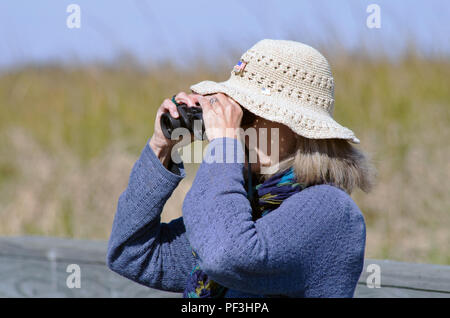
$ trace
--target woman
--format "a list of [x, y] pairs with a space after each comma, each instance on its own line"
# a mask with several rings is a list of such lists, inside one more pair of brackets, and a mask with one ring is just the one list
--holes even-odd
[[[127, 189], [120, 197], [109, 243], [107, 263], [112, 270], [139, 283], [158, 289], [183, 292], [185, 297], [352, 297], [363, 266], [365, 243], [365, 224], [362, 214], [349, 195], [356, 187], [368, 192], [372, 183], [371, 168], [364, 155], [349, 143], [360, 143], [351, 130], [340, 125], [332, 119], [334, 104], [334, 83], [327, 60], [314, 49], [298, 42], [277, 40], [262, 40], [245, 53], [234, 68], [228, 81], [220, 83], [205, 81], [191, 87], [193, 94], [179, 93], [174, 100], [193, 106], [202, 106], [207, 138], [211, 142], [183, 204], [183, 216], [166, 224], [160, 222], [160, 214], [166, 201], [185, 174], [182, 163], [174, 164], [169, 156], [176, 142], [163, 137], [159, 123], [161, 113], [168, 112], [174, 117], [178, 117], [175, 104], [170, 100], [164, 101], [157, 113], [154, 133], [133, 168]], [[257, 144], [243, 138], [239, 128], [252, 128], [259, 132], [268, 130], [268, 134], [257, 134]], [[266, 150], [261, 141], [269, 141]], [[256, 164], [250, 160], [256, 154]], [[232, 161], [228, 160], [227, 153], [232, 155]]]

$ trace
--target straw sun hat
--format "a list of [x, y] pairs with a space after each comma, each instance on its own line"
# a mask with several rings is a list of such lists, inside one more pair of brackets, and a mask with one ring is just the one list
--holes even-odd
[[296, 133], [304, 137], [312, 139], [339, 138], [355, 143], [360, 143], [358, 139], [351, 130], [339, 124], [333, 119], [334, 103], [334, 82], [329, 64], [323, 55], [310, 46], [295, 41], [265, 39], [260, 41], [242, 55], [241, 59], [231, 72], [231, 77], [226, 81], [222, 82], [204, 81], [191, 86], [192, 91], [202, 95], [218, 93], [223, 93], [231, 97], [243, 107], [260, 117], [289, 126]]

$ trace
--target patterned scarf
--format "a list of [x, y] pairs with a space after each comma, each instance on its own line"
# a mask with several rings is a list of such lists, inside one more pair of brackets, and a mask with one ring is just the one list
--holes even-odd
[[[305, 185], [296, 182], [294, 171], [292, 167], [284, 171], [276, 174], [253, 188], [254, 191], [248, 191], [257, 195], [248, 198], [251, 203], [253, 212], [252, 213], [253, 221], [266, 215], [280, 206], [283, 201], [290, 196], [304, 189]], [[184, 298], [220, 298], [225, 296], [227, 288], [208, 278], [207, 274], [201, 270], [197, 264], [192, 271], [188, 279], [183, 295]], [[192, 251], [195, 258], [196, 256], [195, 252]]]

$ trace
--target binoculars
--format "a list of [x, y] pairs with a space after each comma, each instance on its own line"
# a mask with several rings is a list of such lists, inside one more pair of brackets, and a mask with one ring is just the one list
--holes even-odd
[[[160, 121], [160, 125], [163, 133], [166, 138], [171, 139], [171, 136], [174, 130], [178, 128], [186, 128], [193, 134], [195, 138], [199, 140], [203, 140], [204, 136], [205, 128], [202, 116], [202, 109], [199, 107], [189, 107], [185, 104], [179, 104], [175, 103], [176, 105], [179, 116], [178, 118], [173, 118], [168, 112], [161, 115]], [[194, 121], [199, 121], [194, 128]]]
[[[203, 120], [202, 112], [202, 108], [198, 107], [189, 107], [185, 104], [179, 104], [175, 102], [175, 98], [173, 96], [172, 100], [176, 105], [179, 116], [178, 118], [173, 118], [169, 112], [162, 114], [160, 120], [160, 125], [163, 133], [166, 138], [171, 139], [171, 136], [174, 130], [178, 128], [185, 128], [189, 130], [193, 134], [195, 138], [199, 140], [203, 140], [205, 135], [205, 128]], [[256, 117], [253, 113], [243, 108], [243, 116], [241, 121], [241, 125], [247, 125], [253, 123]], [[194, 123], [198, 120], [197, 124]]]

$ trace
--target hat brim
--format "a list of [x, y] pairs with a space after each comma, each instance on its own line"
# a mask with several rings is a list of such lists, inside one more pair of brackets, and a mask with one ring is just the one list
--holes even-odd
[[356, 144], [360, 143], [359, 139], [354, 135], [353, 131], [339, 124], [327, 113], [321, 113], [316, 110], [312, 110], [308, 104], [304, 104], [298, 103], [294, 104], [274, 93], [269, 95], [265, 95], [250, 88], [235, 84], [230, 79], [224, 82], [204, 81], [191, 86], [192, 92], [202, 95], [219, 93], [223, 93], [232, 98], [242, 106], [256, 115], [268, 120], [280, 123], [286, 125], [297, 134], [310, 139], [344, 139]]

